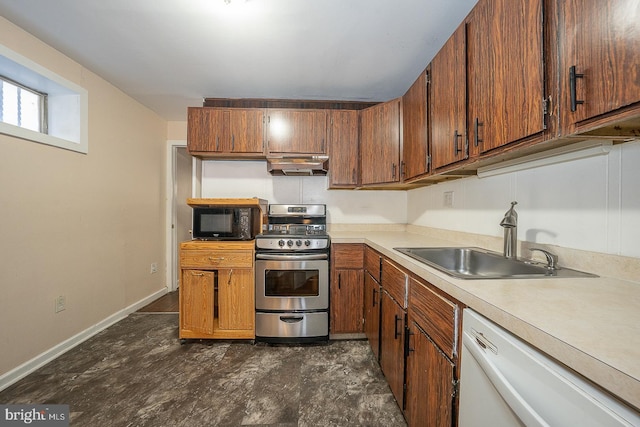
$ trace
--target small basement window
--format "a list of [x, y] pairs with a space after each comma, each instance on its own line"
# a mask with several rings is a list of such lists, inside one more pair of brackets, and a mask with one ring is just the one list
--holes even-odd
[[88, 134], [87, 130], [88, 114], [88, 94], [85, 89], [63, 78], [34, 62], [0, 45], [0, 133], [31, 141], [54, 146], [86, 154], [88, 150]]
[[47, 95], [13, 81], [3, 76], [0, 76], [0, 121], [9, 124], [41, 133], [47, 133], [47, 125], [45, 111], [46, 111]]

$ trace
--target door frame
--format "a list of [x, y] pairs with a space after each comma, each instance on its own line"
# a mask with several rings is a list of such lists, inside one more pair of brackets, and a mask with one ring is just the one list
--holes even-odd
[[[166, 268], [166, 278], [167, 288], [169, 292], [176, 291], [179, 286], [178, 252], [179, 246], [176, 228], [174, 226], [177, 214], [177, 206], [176, 193], [177, 189], [176, 172], [176, 157], [178, 148], [186, 148], [187, 144], [186, 140], [168, 140], [166, 148], [166, 210], [165, 228], [166, 232], [165, 236], [166, 248], [165, 260]], [[201, 190], [200, 180], [201, 160], [194, 157], [193, 159], [191, 171], [192, 178], [191, 183], [191, 197], [199, 197]]]

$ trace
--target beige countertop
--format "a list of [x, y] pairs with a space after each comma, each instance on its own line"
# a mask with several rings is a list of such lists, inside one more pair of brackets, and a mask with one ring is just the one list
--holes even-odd
[[352, 231], [330, 230], [332, 243], [365, 243], [496, 323], [636, 407], [640, 409], [640, 282], [607, 277], [585, 278], [494, 280], [466, 280], [453, 278], [394, 250], [398, 247], [478, 246], [476, 242], [466, 245], [437, 236], [401, 231]]

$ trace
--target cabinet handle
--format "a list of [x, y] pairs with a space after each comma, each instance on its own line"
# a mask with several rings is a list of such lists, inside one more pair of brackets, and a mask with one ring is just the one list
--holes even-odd
[[216, 144], [215, 151], [218, 151], [219, 149], [219, 136], [216, 136]]
[[204, 273], [197, 273], [192, 271], [191, 274], [192, 276], [201, 277], [205, 275]]
[[235, 135], [232, 135], [232, 145], [231, 150], [234, 151], [235, 147]]
[[407, 328], [408, 335], [407, 342], [407, 351], [410, 352], [414, 352], [415, 350], [415, 349], [411, 347], [411, 337], [415, 335], [415, 333], [413, 332], [411, 332], [411, 330]]
[[229, 272], [228, 277], [227, 285], [231, 285], [232, 279], [233, 270], [232, 268]]
[[454, 132], [453, 141], [454, 143], [455, 155], [457, 155], [463, 150], [459, 148], [458, 140], [462, 137], [461, 133], [460, 135], [456, 129]]
[[477, 116], [474, 121], [474, 147], [478, 147], [480, 142], [483, 142], [483, 139], [480, 139], [478, 134], [479, 128], [480, 126], [484, 126], [484, 122], [479, 122], [479, 118]]
[[402, 318], [400, 316], [396, 315], [394, 315], [394, 339], [398, 339], [401, 334], [401, 330], [399, 333], [398, 328], [398, 320], [402, 320]]
[[403, 161], [401, 161], [400, 172], [401, 178], [404, 178], [406, 175], [406, 164], [403, 159]]
[[341, 289], [341, 273], [339, 273], [338, 276], [338, 289]]
[[571, 107], [571, 111], [574, 112], [577, 110], [577, 104], [584, 104], [584, 100], [578, 100], [576, 92], [576, 79], [580, 78], [584, 78], [584, 74], [580, 73], [576, 73], [576, 66], [574, 65], [569, 68], [569, 83], [570, 89]]
[[396, 177], [396, 165], [394, 162], [392, 165], [392, 179], [395, 179]]
[[372, 297], [373, 295], [372, 304], [373, 302], [372, 307], [375, 307], [377, 302], [376, 293], [377, 295], [377, 291], [378, 290], [374, 289], [373, 290]]
[[208, 257], [209, 261], [222, 261], [226, 258], [222, 257]]

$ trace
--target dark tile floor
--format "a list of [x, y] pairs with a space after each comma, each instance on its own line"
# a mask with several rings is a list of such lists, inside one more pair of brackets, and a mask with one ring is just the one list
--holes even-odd
[[375, 359], [366, 341], [333, 341], [326, 345], [280, 346], [242, 342], [196, 341], [181, 345], [177, 336], [177, 315], [134, 313], [48, 364], [0, 393], [0, 403], [35, 403], [70, 404], [71, 426], [285, 426], [404, 426], [405, 422]]

